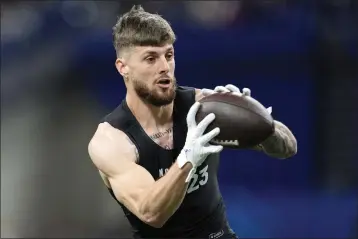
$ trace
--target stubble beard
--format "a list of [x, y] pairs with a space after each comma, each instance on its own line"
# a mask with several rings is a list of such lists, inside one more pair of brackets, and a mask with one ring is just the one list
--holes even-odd
[[148, 85], [135, 79], [133, 79], [133, 87], [137, 95], [144, 101], [148, 103], [157, 107], [164, 106], [168, 105], [168, 104], [172, 103], [175, 98], [177, 85], [176, 84], [176, 80], [175, 77], [173, 81], [171, 87], [167, 89], [163, 89], [155, 87], [151, 90]]

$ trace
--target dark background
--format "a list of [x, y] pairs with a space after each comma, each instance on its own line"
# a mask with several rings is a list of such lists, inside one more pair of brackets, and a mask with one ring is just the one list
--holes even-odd
[[[292, 238], [305, 237], [352, 237], [358, 234], [357, 221], [358, 156], [357, 152], [358, 92], [357, 75], [358, 35], [357, 2], [348, 0], [307, 1], [291, 2], [280, 0], [267, 1], [149, 2], [142, 4], [147, 11], [159, 13], [169, 20], [178, 38], [176, 49], [176, 74], [179, 84], [202, 88], [212, 88], [230, 83], [242, 88], [249, 87], [253, 96], [267, 106], [273, 106], [273, 116], [284, 123], [293, 131], [298, 141], [298, 155], [286, 161], [275, 160], [257, 152], [227, 150], [223, 151], [219, 178], [231, 225], [240, 237]], [[123, 99], [125, 92], [124, 82], [114, 67], [115, 53], [112, 43], [111, 29], [120, 13], [129, 10], [134, 2], [94, 1], [24, 2], [15, 1], [1, 5], [1, 237], [93, 237], [104, 236], [125, 237], [129, 235], [128, 225], [119, 207], [107, 192], [87, 154], [87, 145], [101, 117], [112, 110]]]

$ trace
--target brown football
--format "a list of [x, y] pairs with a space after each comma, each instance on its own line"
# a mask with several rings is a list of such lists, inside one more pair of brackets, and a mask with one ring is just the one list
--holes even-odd
[[215, 113], [215, 119], [208, 127], [205, 132], [208, 132], [217, 127], [221, 128], [218, 136], [209, 143], [221, 145], [227, 148], [251, 148], [261, 143], [271, 135], [274, 133], [274, 120], [264, 106], [252, 97], [244, 96], [238, 96], [231, 93], [216, 93], [205, 97], [200, 100], [201, 105], [197, 113], [196, 118], [197, 124], [210, 113]]

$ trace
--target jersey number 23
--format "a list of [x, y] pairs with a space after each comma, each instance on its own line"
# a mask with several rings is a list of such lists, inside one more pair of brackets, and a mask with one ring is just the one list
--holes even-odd
[[189, 194], [197, 190], [202, 186], [203, 186], [207, 183], [208, 179], [208, 165], [205, 166], [207, 167], [205, 167], [198, 172], [194, 173], [192, 177], [187, 190], [187, 194]]

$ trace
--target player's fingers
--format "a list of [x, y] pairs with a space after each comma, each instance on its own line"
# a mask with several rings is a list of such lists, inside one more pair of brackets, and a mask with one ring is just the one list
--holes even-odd
[[271, 114], [272, 112], [272, 107], [271, 106], [267, 108], [268, 113]]
[[229, 84], [225, 86], [225, 88], [232, 92], [237, 92], [241, 93], [240, 89], [237, 87], [231, 84]]
[[214, 129], [207, 133], [201, 137], [201, 144], [204, 145], [208, 144], [211, 140], [215, 138], [220, 132], [220, 127], [219, 129], [218, 127]]
[[247, 96], [251, 96], [251, 90], [248, 88], [243, 88], [242, 92], [243, 90], [243, 95]]
[[218, 153], [222, 151], [223, 150], [223, 146], [221, 145], [211, 145], [207, 147], [204, 148], [206, 149], [204, 149], [207, 154]]
[[242, 97], [242, 93], [240, 92], [233, 92], [230, 94], [240, 97]]
[[198, 135], [200, 136], [202, 135], [208, 126], [209, 124], [213, 122], [215, 118], [215, 114], [213, 113], [208, 114], [202, 121], [199, 121], [201, 122], [197, 125]]
[[199, 102], [195, 102], [191, 107], [189, 110], [188, 114], [187, 115], [187, 119], [186, 117], [188, 128], [191, 128], [196, 126], [196, 122], [195, 117], [198, 110], [200, 106], [200, 103]]
[[229, 90], [223, 86], [216, 86], [214, 90], [215, 92], [219, 92], [223, 93], [230, 92], [230, 90]]

